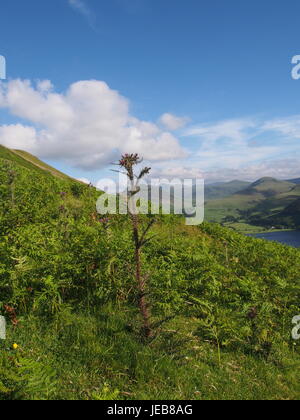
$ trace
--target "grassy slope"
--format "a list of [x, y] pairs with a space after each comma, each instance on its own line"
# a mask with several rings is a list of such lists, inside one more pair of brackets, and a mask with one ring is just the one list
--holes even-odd
[[[166, 324], [155, 341], [150, 346], [144, 344], [128, 331], [128, 326], [137, 321], [135, 312], [118, 306], [102, 307], [97, 313], [84, 313], [62, 314], [56, 322], [46, 324], [33, 317], [22, 318], [22, 328], [14, 330], [10, 327], [8, 331], [9, 339], [6, 347], [18, 342], [20, 348], [16, 351], [9, 351], [10, 358], [24, 357], [39, 361], [40, 366], [46, 366], [53, 375], [49, 384], [41, 382], [41, 386], [34, 390], [24, 388], [20, 394], [22, 399], [106, 400], [293, 400], [300, 400], [299, 355], [289, 350], [288, 346], [284, 344], [277, 348], [277, 354], [272, 355], [269, 359], [237, 351], [227, 351], [222, 349], [220, 361], [216, 344], [212, 341], [204, 341], [199, 334], [199, 321], [195, 318], [188, 318], [177, 316], [175, 320]], [[39, 381], [39, 376], [29, 371], [31, 376]]]
[[40, 173], [43, 171], [44, 172], [42, 169], [33, 164], [33, 163], [26, 160], [13, 151], [1, 145], [0, 146], [0, 159], [2, 159], [10, 161], [22, 167], [26, 168], [35, 172], [36, 171]]
[[[130, 233], [126, 219], [116, 220], [107, 231], [91, 218], [96, 199], [88, 188], [84, 189], [81, 198], [73, 198], [68, 181], [54, 177], [6, 149], [1, 149], [4, 159], [11, 160], [17, 173], [15, 193], [16, 198], [10, 221], [8, 212], [0, 213], [0, 221], [8, 230], [0, 242], [0, 304], [8, 303], [18, 308], [19, 328], [9, 325], [7, 342], [0, 344], [0, 399], [270, 399], [300, 399], [299, 360], [299, 346], [293, 346], [290, 337], [292, 315], [296, 315], [299, 292], [300, 267], [298, 250], [242, 236], [216, 226], [186, 227], [177, 217], [165, 217], [153, 228], [158, 237], [145, 248], [144, 265], [151, 278], [154, 321], [173, 313], [173, 319], [162, 325], [156, 338], [150, 345], [142, 342], [136, 332], [139, 317], [131, 296], [132, 290]], [[91, 301], [92, 292], [98, 295], [105, 290], [105, 303]], [[247, 315], [254, 305], [258, 310], [257, 321], [251, 321]], [[69, 286], [72, 296], [57, 299], [57, 292], [65, 293]], [[63, 202], [59, 195], [62, 188], [69, 193]], [[13, 342], [19, 344], [19, 350], [11, 350]], [[39, 176], [32, 177], [32, 171], [40, 172]], [[1, 381], [7, 386], [6, 390], [1, 389]], [[29, 203], [28, 213], [23, 203]]]
[[19, 150], [13, 150], [13, 152], [27, 161], [47, 172], [49, 172], [53, 175], [62, 179], [70, 179], [70, 177], [61, 172], [54, 168], [44, 162], [43, 162], [34, 156], [27, 152]]
[[34, 156], [27, 152], [19, 150], [15, 150], [9, 149], [1, 145], [0, 146], [0, 159], [8, 160], [28, 169], [40, 173], [48, 173], [58, 178], [66, 180], [70, 180], [75, 181], [74, 179], [68, 176], [43, 162]]
[[[9, 328], [7, 348], [16, 341], [20, 346], [19, 350], [10, 352], [11, 357], [21, 356], [33, 359], [54, 370], [53, 390], [46, 384], [38, 392], [30, 391], [27, 397], [70, 399], [119, 399], [124, 400], [147, 399], [237, 399], [275, 399], [300, 400], [299, 355], [296, 348], [291, 352], [290, 333], [290, 316], [283, 321], [284, 336], [276, 345], [268, 357], [223, 345], [219, 355], [215, 334], [226, 335], [226, 328], [231, 329], [231, 325], [221, 326], [228, 314], [222, 307], [222, 295], [228, 286], [232, 282], [232, 301], [235, 288], [241, 287], [241, 296], [252, 293], [250, 283], [244, 289], [233, 280], [235, 271], [245, 269], [249, 277], [257, 275], [255, 266], [277, 250], [281, 254], [274, 262], [274, 269], [282, 270], [281, 258], [291, 262], [298, 255], [296, 250], [289, 251], [284, 247], [246, 238], [241, 243], [239, 235], [228, 234], [226, 230], [218, 231], [178, 226], [156, 226], [156, 233], [160, 233], [160, 246], [157, 242], [154, 246], [164, 248], [167, 254], [173, 253], [188, 260], [188, 264], [194, 267], [186, 273], [186, 282], [195, 273], [195, 260], [204, 267], [202, 277], [215, 260], [220, 264], [218, 271], [210, 270], [209, 283], [220, 282], [220, 291], [208, 301], [204, 294], [208, 293], [203, 290], [203, 305], [210, 305], [216, 317], [219, 330], [214, 331], [212, 326], [208, 328], [207, 336], [203, 332], [203, 313], [205, 306], [191, 311], [190, 316], [181, 310], [174, 319], [164, 324], [158, 336], [149, 346], [138, 339], [132, 327], [140, 321], [132, 305], [112, 304], [88, 310], [82, 309], [71, 313], [68, 309], [62, 311], [50, 321], [43, 321], [33, 314], [22, 319], [22, 328]], [[222, 240], [231, 241], [229, 248], [230, 269], [225, 275], [221, 274], [226, 255], [222, 250]], [[261, 244], [257, 251], [260, 257], [250, 254], [256, 243]], [[261, 275], [273, 263], [269, 260], [261, 268]], [[266, 312], [269, 301], [265, 294], [265, 307], [260, 310]], [[170, 286], [165, 286], [164, 295], [171, 293]], [[174, 245], [169, 249], [169, 238], [173, 238]], [[240, 258], [240, 268], [236, 263], [236, 258]], [[160, 282], [165, 282], [162, 270]], [[191, 292], [188, 297], [193, 303], [193, 296]], [[229, 299], [224, 308], [232, 304]], [[266, 329], [273, 329], [272, 322]], [[204, 288], [201, 281], [198, 287]], [[245, 328], [248, 323], [245, 316]]]

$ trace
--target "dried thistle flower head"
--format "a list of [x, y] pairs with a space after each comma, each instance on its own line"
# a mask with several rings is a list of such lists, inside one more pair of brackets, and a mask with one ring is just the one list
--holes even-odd
[[124, 156], [123, 154], [119, 162], [119, 166], [123, 167], [128, 170], [129, 169], [138, 164], [142, 162], [142, 160], [139, 156], [138, 154], [125, 154]]
[[[136, 153], [137, 154], [128, 154], [122, 155], [122, 156], [119, 162], [119, 166], [125, 168], [129, 179], [133, 180], [134, 176], [133, 167], [138, 164], [142, 163], [143, 159]], [[150, 173], [151, 169], [150, 167], [146, 167], [141, 170], [140, 175], [135, 177], [139, 180], [142, 179], [144, 176]]]

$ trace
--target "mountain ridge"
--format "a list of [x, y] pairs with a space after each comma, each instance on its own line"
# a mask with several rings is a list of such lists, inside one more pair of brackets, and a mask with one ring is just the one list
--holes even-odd
[[[291, 205], [296, 200], [300, 198], [300, 184], [284, 181], [269, 177], [263, 177], [252, 183], [245, 189], [225, 198], [217, 200], [211, 200], [206, 203], [206, 220], [210, 222], [215, 222], [222, 223], [229, 227], [233, 227], [239, 229], [239, 225], [246, 224], [254, 226], [263, 226], [267, 228], [273, 228], [275, 223], [278, 228], [291, 227], [296, 227], [288, 223], [286, 218], [284, 218], [282, 212]], [[294, 220], [299, 220], [295, 217]]]

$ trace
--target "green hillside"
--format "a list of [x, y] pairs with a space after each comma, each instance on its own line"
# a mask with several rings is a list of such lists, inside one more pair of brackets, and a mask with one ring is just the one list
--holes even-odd
[[288, 182], [291, 182], [295, 184], [300, 184], [300, 178], [295, 178], [297, 179], [288, 180]]
[[282, 211], [273, 217], [271, 220], [274, 224], [280, 224], [280, 223], [290, 227], [291, 228], [299, 228], [300, 226], [300, 199], [298, 199], [294, 201]]
[[29, 153], [24, 151], [16, 150], [9, 149], [1, 145], [0, 146], [0, 159], [8, 160], [28, 169], [36, 172], [43, 173], [48, 173], [56, 177], [67, 180], [73, 179], [52, 167], [48, 165]]
[[[95, 204], [99, 193], [94, 189], [57, 175], [27, 155], [0, 148], [0, 315], [4, 315], [8, 322], [7, 341], [0, 341], [0, 400], [61, 399], [72, 400], [205, 399], [269, 399], [298, 400], [300, 396], [300, 343], [291, 339], [292, 318], [300, 313], [300, 250], [247, 237], [217, 225], [206, 223], [198, 227], [186, 227], [182, 218], [175, 216], [160, 216], [152, 228], [153, 240], [145, 245], [142, 257], [142, 270], [149, 283], [147, 296], [151, 304], [151, 326], [154, 333], [148, 341], [140, 335], [140, 319], [134, 275], [134, 258], [131, 229], [127, 216], [110, 216], [104, 219], [95, 213]], [[286, 188], [278, 187], [279, 195], [292, 193]], [[237, 201], [243, 199], [246, 207], [247, 195], [237, 195]], [[148, 218], [144, 215], [140, 222], [146, 227]], [[264, 196], [260, 185], [257, 195]]]
[[221, 183], [211, 184], [206, 185], [205, 188], [205, 199], [208, 200], [212, 200], [224, 198], [243, 190], [247, 188], [250, 184], [249, 182], [234, 180], [235, 181]]
[[[281, 212], [295, 201], [300, 198], [300, 185], [286, 181], [281, 181], [271, 178], [262, 178], [249, 186], [245, 189], [224, 199], [207, 201], [206, 206], [206, 221], [213, 222], [223, 223], [238, 229], [245, 224], [270, 228], [274, 222], [274, 217], [279, 215]], [[276, 219], [280, 226], [285, 224], [277, 217]]]
[[27, 152], [19, 150], [14, 150], [13, 152], [19, 156], [20, 156], [25, 160], [31, 163], [35, 166], [45, 171], [50, 173], [50, 174], [63, 179], [70, 179], [70, 177], [43, 162], [34, 156]]
[[11, 161], [19, 166], [26, 168], [30, 170], [39, 172], [40, 173], [42, 172], [41, 168], [40, 168], [28, 161], [23, 158], [12, 150], [0, 145], [0, 159]]

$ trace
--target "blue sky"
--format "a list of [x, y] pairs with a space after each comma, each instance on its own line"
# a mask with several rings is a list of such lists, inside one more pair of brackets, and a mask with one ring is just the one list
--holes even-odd
[[0, 54], [7, 58], [7, 81], [1, 82], [0, 97], [0, 142], [8, 146], [27, 150], [74, 176], [95, 181], [108, 173], [109, 164], [121, 153], [135, 151], [143, 155], [153, 168], [153, 175], [169, 177], [188, 177], [204, 175], [208, 182], [238, 178], [252, 180], [264, 175], [285, 178], [300, 176], [300, 81], [292, 78], [292, 57], [300, 54], [299, 27], [299, 1], [186, 0], [11, 0], [1, 6]]

